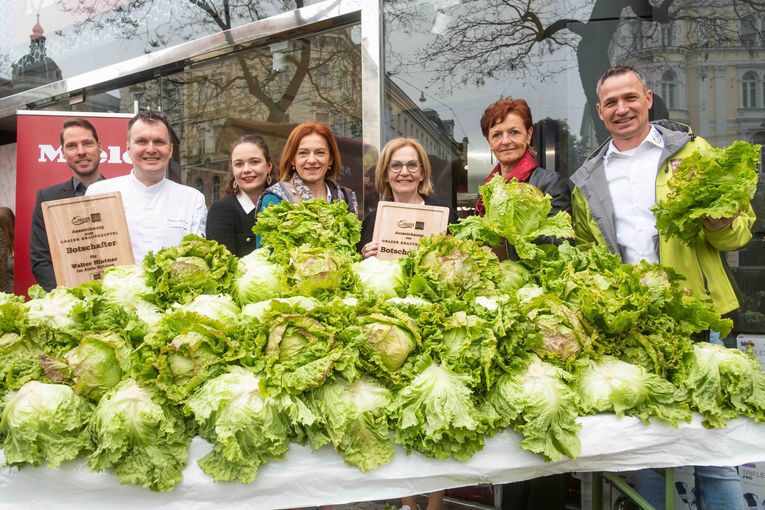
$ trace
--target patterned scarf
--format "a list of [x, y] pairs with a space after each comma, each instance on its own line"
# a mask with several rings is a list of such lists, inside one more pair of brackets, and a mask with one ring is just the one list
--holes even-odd
[[[521, 182], [528, 182], [533, 172], [538, 167], [536, 159], [530, 152], [526, 151], [510, 173], [504, 180], [509, 183], [511, 179], [515, 178]], [[476, 204], [476, 211], [479, 216], [485, 215], [485, 207], [480, 194]], [[482, 183], [487, 184], [495, 175], [501, 174], [501, 168], [499, 162], [489, 175]]]
[[[289, 181], [290, 187], [286, 186], [284, 182], [278, 182], [268, 188], [264, 193], [270, 193], [277, 196], [281, 199], [295, 203], [316, 198], [296, 172]], [[351, 190], [343, 187], [332, 181], [325, 180], [326, 185], [328, 186], [330, 191], [329, 202], [332, 203], [338, 200], [347, 201], [349, 210], [356, 215], [358, 210], [358, 205], [355, 193]]]

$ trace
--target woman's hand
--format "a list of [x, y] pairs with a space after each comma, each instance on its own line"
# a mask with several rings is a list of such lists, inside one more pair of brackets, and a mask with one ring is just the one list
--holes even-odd
[[370, 257], [376, 256], [378, 253], [379, 247], [377, 242], [368, 242], [362, 249], [361, 253], [363, 258], [366, 259]]

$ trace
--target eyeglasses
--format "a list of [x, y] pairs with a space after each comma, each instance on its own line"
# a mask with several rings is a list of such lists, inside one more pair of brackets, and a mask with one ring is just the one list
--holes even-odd
[[391, 162], [388, 167], [391, 172], [395, 174], [400, 174], [405, 167], [408, 171], [413, 174], [418, 172], [420, 169], [420, 162], [413, 160], [407, 162], [395, 161]]

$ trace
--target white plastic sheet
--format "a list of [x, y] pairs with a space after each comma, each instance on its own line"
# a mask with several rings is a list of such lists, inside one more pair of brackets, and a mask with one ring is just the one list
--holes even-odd
[[91, 473], [82, 458], [68, 463], [57, 470], [27, 467], [22, 469], [0, 468], [0, 509], [50, 510], [127, 509], [191, 510], [216, 508], [257, 510], [311, 506], [393, 498], [446, 488], [485, 483], [499, 483], [527, 479], [549, 474], [574, 471], [623, 471], [643, 468], [691, 465], [738, 465], [747, 462], [765, 461], [765, 426], [742, 418], [731, 421], [725, 430], [707, 430], [702, 427], [700, 416], [695, 415], [692, 423], [681, 425], [678, 429], [656, 422], [646, 425], [633, 418], [618, 419], [612, 414], [580, 418], [582, 451], [578, 459], [546, 464], [539, 456], [520, 449], [518, 435], [509, 431], [488, 439], [484, 449], [467, 462], [431, 460], [415, 453], [408, 454], [398, 447], [393, 462], [372, 472], [364, 473], [344, 464], [343, 459], [328, 447], [312, 453], [310, 448], [293, 445], [284, 461], [271, 463], [262, 467], [255, 482], [248, 485], [236, 483], [216, 483], [202, 472], [195, 462], [211, 448], [202, 439], [196, 437], [190, 448], [190, 461], [184, 472], [183, 482], [170, 492], [155, 493], [139, 487], [120, 485], [112, 472]]

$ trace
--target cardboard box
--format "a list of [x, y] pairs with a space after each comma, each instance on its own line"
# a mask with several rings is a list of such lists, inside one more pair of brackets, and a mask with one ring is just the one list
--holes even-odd
[[765, 463], [750, 463], [739, 466], [739, 472], [741, 480], [744, 499], [744, 504], [743, 508], [747, 510], [751, 509], [755, 509], [759, 510], [765, 507]]
[[759, 334], [739, 334], [736, 339], [736, 347], [746, 352], [750, 350], [758, 359], [764, 370], [765, 370], [765, 335]]
[[674, 467], [675, 482], [674, 499], [675, 510], [696, 510], [695, 484], [694, 469], [692, 466]]

